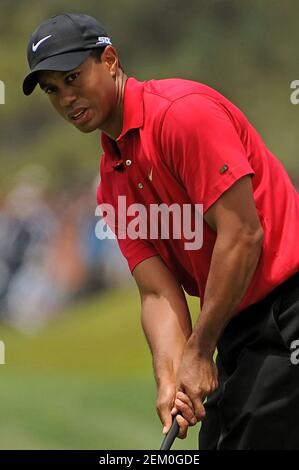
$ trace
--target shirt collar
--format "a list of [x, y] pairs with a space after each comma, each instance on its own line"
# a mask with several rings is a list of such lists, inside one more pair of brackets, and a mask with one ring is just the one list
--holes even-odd
[[[131, 77], [126, 80], [124, 95], [123, 118], [123, 128], [116, 140], [116, 144], [121, 142], [124, 138], [128, 131], [142, 127], [144, 119], [143, 101], [144, 83], [139, 81], [132, 77]], [[103, 131], [101, 134], [101, 141], [105, 156], [110, 162], [115, 169], [122, 161], [115, 151], [115, 144]]]
[[126, 80], [124, 95], [123, 124], [123, 128], [120, 135], [116, 140], [119, 141], [129, 130], [139, 128], [143, 125], [143, 101], [144, 83], [139, 81], [132, 77], [131, 77]]

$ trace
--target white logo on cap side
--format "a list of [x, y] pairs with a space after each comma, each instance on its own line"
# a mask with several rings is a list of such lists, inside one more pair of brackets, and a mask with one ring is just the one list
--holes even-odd
[[98, 43], [97, 41], [96, 45], [100, 45], [104, 44], [108, 45], [112, 45], [112, 43], [109, 37], [98, 37]]
[[32, 47], [32, 51], [35, 52], [36, 52], [36, 51], [40, 45], [42, 43], [51, 37], [53, 35], [49, 35], [45, 37], [40, 40], [35, 44], [33, 42]]

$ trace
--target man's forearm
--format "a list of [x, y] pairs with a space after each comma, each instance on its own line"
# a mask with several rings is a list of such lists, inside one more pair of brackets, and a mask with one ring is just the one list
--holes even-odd
[[146, 295], [142, 301], [142, 324], [153, 358], [153, 364], [156, 381], [158, 385], [175, 380], [175, 374], [180, 362], [181, 357], [186, 343], [192, 331], [192, 326], [189, 312], [183, 293], [179, 295], [175, 292], [172, 299], [161, 295]]
[[213, 252], [209, 274], [201, 313], [188, 344], [196, 347], [201, 354], [213, 355], [218, 339], [227, 324], [234, 315], [235, 310], [238, 306], [246, 292], [256, 268], [260, 255], [262, 243], [262, 235], [258, 234], [251, 238], [247, 237], [241, 238], [235, 243], [231, 240], [222, 238], [221, 236], [217, 237]]

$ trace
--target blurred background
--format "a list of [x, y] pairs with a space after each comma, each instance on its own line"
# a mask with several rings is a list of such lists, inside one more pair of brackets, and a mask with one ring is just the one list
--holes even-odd
[[[0, 0], [0, 79], [5, 85], [5, 104], [0, 106], [0, 339], [5, 343], [6, 365], [0, 365], [0, 449], [158, 449], [162, 438], [160, 424], [155, 411], [155, 389], [150, 357], [140, 324], [138, 294], [114, 240], [99, 241], [94, 235], [96, 198], [101, 150], [98, 133], [84, 135], [65, 122], [50, 108], [47, 97], [38, 89], [30, 98], [23, 96], [21, 88], [23, 77], [27, 73], [26, 50], [29, 36], [39, 23], [51, 15], [66, 12], [88, 13], [104, 24], [119, 52], [122, 63], [128, 75], [141, 79], [179, 77], [197, 80], [216, 88], [241, 108], [259, 132], [266, 143], [286, 167], [295, 185], [299, 188], [298, 141], [299, 107], [290, 103], [290, 83], [299, 78], [297, 30], [299, 6], [295, 0], [276, 1], [191, 0], [184, 2], [177, 0], [126, 0], [118, 1], [74, 0], [70, 2], [59, 0]], [[176, 441], [174, 449], [197, 449], [197, 430], [192, 428], [186, 441]], [[193, 319], [197, 314], [198, 300], [189, 298]]]

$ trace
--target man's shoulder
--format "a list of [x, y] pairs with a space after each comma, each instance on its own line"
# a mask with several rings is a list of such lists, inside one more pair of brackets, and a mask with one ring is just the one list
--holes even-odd
[[207, 85], [196, 81], [178, 78], [170, 78], [166, 79], [156, 80], [151, 80], [144, 82], [144, 87], [145, 99], [149, 99], [155, 97], [158, 99], [161, 99], [171, 103], [181, 98], [194, 94], [199, 94], [214, 98], [215, 99], [220, 99], [221, 95], [218, 91]]
[[215, 89], [205, 84], [195, 81], [177, 78], [168, 78], [170, 79], [152, 80], [144, 82], [144, 96], [143, 98], [145, 122], [159, 128], [160, 128], [167, 115], [172, 127], [175, 124], [179, 126], [182, 120], [187, 124], [192, 122], [195, 118], [196, 120], [205, 119], [207, 115], [214, 115], [226, 109], [233, 114], [240, 112], [228, 99]]

